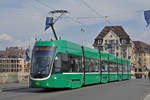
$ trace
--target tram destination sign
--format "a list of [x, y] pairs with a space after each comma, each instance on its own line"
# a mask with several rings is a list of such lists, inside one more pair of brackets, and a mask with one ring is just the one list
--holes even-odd
[[36, 47], [36, 51], [49, 51], [50, 49], [50, 47], [46, 47], [42, 46], [43, 47]]

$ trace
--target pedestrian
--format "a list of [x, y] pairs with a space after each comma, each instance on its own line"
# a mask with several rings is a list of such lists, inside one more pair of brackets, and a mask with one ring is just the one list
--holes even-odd
[[150, 81], [150, 70], [148, 73], [149, 83]]

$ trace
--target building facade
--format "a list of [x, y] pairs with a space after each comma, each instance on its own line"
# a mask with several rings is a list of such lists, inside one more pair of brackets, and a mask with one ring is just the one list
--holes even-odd
[[145, 72], [145, 75], [147, 70], [145, 69], [149, 69], [150, 71], [150, 45], [147, 44], [143, 42], [139, 41], [134, 41], [135, 47], [136, 61], [135, 73], [139, 74], [137, 73], [143, 73], [144, 74]]
[[1, 74], [3, 72], [16, 72], [29, 73], [29, 65], [30, 67], [29, 62], [25, 62], [23, 58], [0, 58], [0, 70]]
[[26, 62], [24, 58], [25, 52], [26, 51], [21, 48], [15, 47], [9, 47], [11, 48], [6, 48], [6, 50], [4, 51], [0, 51], [0, 72], [2, 73], [17, 72], [25, 73], [29, 73], [30, 66], [30, 62]]
[[116, 56], [120, 56], [118, 57], [129, 59], [131, 62], [133, 68], [135, 65], [135, 57], [134, 48], [134, 44], [130, 38], [121, 26], [106, 26], [98, 35], [95, 39], [94, 44], [93, 43], [94, 48], [99, 49], [102, 51], [112, 54]]

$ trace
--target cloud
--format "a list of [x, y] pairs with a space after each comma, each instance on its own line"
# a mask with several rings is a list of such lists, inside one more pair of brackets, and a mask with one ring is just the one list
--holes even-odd
[[[49, 31], [44, 32], [45, 22], [45, 17], [48, 16], [48, 11], [55, 9], [64, 9], [69, 11], [69, 13], [63, 18], [56, 22], [54, 26], [55, 29], [58, 34], [58, 38], [60, 36], [64, 39], [72, 41], [81, 44], [81, 32], [80, 30], [81, 26], [80, 24], [75, 22], [75, 17], [98, 17], [102, 15], [105, 16], [109, 16], [110, 21], [111, 19], [111, 24], [106, 22], [103, 18], [79, 19], [77, 20], [83, 23], [84, 23], [86, 29], [85, 42], [86, 45], [91, 45], [94, 39], [105, 25], [122, 25], [125, 30], [134, 39], [146, 40], [150, 35], [146, 31], [145, 27], [145, 23], [143, 15], [143, 11], [149, 9], [149, 5], [150, 1], [148, 0], [126, 0], [124, 1], [120, 0], [116, 0], [114, 3], [114, 0], [84, 0], [99, 14], [97, 14], [87, 7], [88, 6], [81, 1], [83, 0], [59, 0], [59, 2], [56, 0], [38, 0], [47, 4], [50, 8], [48, 8], [34, 0], [22, 0], [20, 3], [20, 0], [15, 0], [15, 3], [11, 4], [9, 0], [5, 0], [5, 3], [1, 3], [3, 1], [0, 1], [0, 4], [4, 4], [6, 5], [1, 6], [0, 9], [0, 21], [1, 19], [0, 27], [1, 33], [8, 33], [6, 34], [1, 34], [0, 36], [0, 40], [4, 39], [3, 36], [6, 39], [2, 42], [1, 41], [0, 46], [4, 48], [7, 46], [3, 44], [5, 44], [9, 44], [7, 42], [3, 42], [6, 41], [14, 41], [8, 45], [18, 45], [23, 47], [24, 45], [26, 48], [28, 43], [29, 45], [29, 41], [33, 41], [30, 43], [33, 44], [34, 40], [34, 38], [42, 38], [42, 40], [48, 40], [53, 37], [53, 35], [51, 29], [47, 30]], [[145, 33], [146, 34], [139, 35], [137, 35], [141, 33]], [[149, 40], [145, 42], [150, 42], [150, 40]], [[87, 34], [90, 33], [92, 34]]]
[[24, 40], [24, 41], [20, 39], [21, 40], [17, 39], [17, 40], [11, 37], [10, 35], [6, 34], [0, 34], [0, 49], [4, 49], [4, 47], [9, 47], [14, 46], [15, 48], [15, 46], [24, 48], [24, 49], [30, 46], [33, 47], [35, 41], [34, 37], [33, 39], [32, 37], [27, 40]]
[[12, 37], [7, 34], [0, 34], [0, 40], [11, 41], [13, 40]]

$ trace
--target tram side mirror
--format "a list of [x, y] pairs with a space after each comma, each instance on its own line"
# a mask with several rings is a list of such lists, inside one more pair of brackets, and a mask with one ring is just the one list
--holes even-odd
[[57, 55], [55, 58], [55, 61], [59, 60], [58, 59]]

